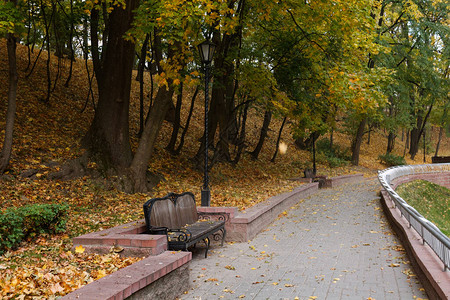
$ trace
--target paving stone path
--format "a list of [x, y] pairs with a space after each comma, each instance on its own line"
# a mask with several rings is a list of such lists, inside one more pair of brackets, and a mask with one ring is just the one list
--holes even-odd
[[215, 244], [205, 260], [203, 250], [194, 253], [194, 258], [190, 264], [191, 289], [180, 298], [185, 299], [363, 299], [427, 299], [426, 295], [414, 274], [401, 245], [391, 230], [383, 214], [377, 194], [381, 187], [375, 177], [358, 183], [344, 185], [336, 188], [319, 190], [316, 194], [304, 199], [300, 199], [298, 204], [285, 212], [266, 229], [255, 238], [245, 243], [228, 244], [223, 247]]

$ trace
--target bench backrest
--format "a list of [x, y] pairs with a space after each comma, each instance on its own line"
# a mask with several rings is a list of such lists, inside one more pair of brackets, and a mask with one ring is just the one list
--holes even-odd
[[144, 214], [148, 230], [151, 226], [157, 227], [166, 227], [170, 229], [179, 229], [185, 225], [195, 223], [198, 219], [194, 195], [190, 192], [186, 192], [181, 194], [177, 194], [171, 193], [164, 197], [160, 198], [154, 198], [147, 201], [144, 205]]

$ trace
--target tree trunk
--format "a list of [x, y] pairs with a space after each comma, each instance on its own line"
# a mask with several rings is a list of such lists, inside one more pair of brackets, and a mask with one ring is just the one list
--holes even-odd
[[409, 153], [412, 159], [414, 160], [415, 156], [417, 153], [419, 149], [420, 135], [420, 130], [422, 123], [422, 116], [418, 115], [415, 127], [411, 129], [410, 134], [410, 142]]
[[73, 0], [70, 0], [70, 17], [71, 15], [70, 26], [69, 39], [68, 39], [70, 54], [70, 61], [69, 74], [64, 85], [67, 88], [72, 77], [73, 67], [73, 63], [75, 60], [75, 55], [73, 47], [73, 38], [74, 28], [74, 24], [73, 15], [74, 17], [73, 8]]
[[173, 124], [173, 128], [170, 141], [166, 147], [166, 148], [170, 153], [175, 154], [175, 147], [181, 125], [181, 111], [183, 92], [183, 85], [181, 82], [180, 87], [179, 93], [177, 96], [177, 100], [175, 108], [175, 114]]
[[[130, 174], [128, 179], [131, 179], [131, 185], [125, 187], [125, 191], [130, 193], [137, 192], [148, 192], [151, 188], [148, 183], [147, 178], [147, 174], [148, 164], [152, 155], [158, 134], [162, 125], [170, 103], [172, 100], [173, 88], [168, 89], [164, 86], [159, 88], [159, 89], [155, 98], [154, 104], [150, 113], [149, 119], [145, 125], [144, 130], [134, 157], [130, 167]], [[172, 86], [172, 82], [170, 82], [168, 86]]]
[[333, 150], [333, 146], [334, 132], [334, 128], [331, 128], [330, 138], [330, 142], [329, 146], [330, 150]]
[[395, 144], [395, 140], [396, 136], [394, 132], [390, 131], [388, 137], [388, 139], [386, 153], [387, 154], [391, 153], [394, 149]]
[[[173, 105], [172, 99], [174, 91], [173, 80], [169, 78], [167, 80], [167, 87], [163, 85], [159, 87], [159, 88], [150, 111], [137, 149], [128, 172], [124, 187], [125, 191], [130, 193], [139, 192], [148, 192], [153, 186], [148, 180], [147, 174], [148, 164], [153, 153], [156, 142], [156, 140], [170, 105]], [[176, 53], [179, 52], [179, 45], [176, 44], [169, 48], [167, 54], [168, 60], [175, 60]], [[163, 48], [158, 48], [157, 55], [158, 59], [162, 59], [162, 53], [158, 52]], [[163, 72], [162, 67], [158, 71]], [[162, 61], [157, 61], [158, 64]]]
[[16, 99], [18, 79], [17, 71], [16, 56], [16, 39], [15, 35], [11, 33], [7, 33], [7, 48], [8, 56], [9, 78], [8, 103], [6, 118], [6, 124], [4, 141], [2, 149], [0, 156], [0, 174], [4, 173], [4, 172], [8, 165], [12, 151], [13, 135], [14, 124], [15, 120], [16, 106]]
[[98, 85], [99, 98], [93, 121], [89, 130], [83, 140], [83, 144], [102, 166], [105, 170], [114, 169], [118, 170], [129, 167], [132, 160], [132, 155], [129, 137], [129, 109], [132, 69], [134, 57], [134, 44], [130, 41], [122, 38], [130, 28], [133, 17], [133, 11], [136, 7], [137, 0], [130, 0], [126, 2], [126, 9], [116, 7], [109, 16], [109, 24], [110, 28], [108, 32], [106, 49], [102, 55], [102, 61], [97, 60], [99, 56], [93, 55], [95, 73]]
[[270, 110], [266, 110], [264, 114], [264, 118], [262, 127], [261, 128], [260, 135], [258, 143], [255, 148], [252, 152], [250, 152], [252, 159], [257, 160], [259, 155], [261, 151], [266, 137], [267, 137], [270, 123], [271, 121], [272, 116], [272, 112]]
[[193, 112], [195, 101], [196, 98], [198, 94], [199, 90], [198, 85], [197, 87], [192, 98], [191, 103], [190, 109], [188, 115], [184, 129], [180, 138], [180, 141], [178, 146], [175, 151], [175, 155], [178, 155], [181, 151], [182, 147], [183, 147], [186, 134], [189, 127], [190, 122]]
[[139, 89], [140, 94], [139, 95], [140, 104], [139, 119], [140, 120], [139, 127], [138, 136], [140, 137], [142, 134], [144, 126], [144, 74], [146, 58], [147, 48], [148, 50], [148, 44], [150, 36], [151, 35], [147, 34], [142, 47], [141, 50], [141, 55], [139, 61], [138, 71]]
[[[433, 107], [432, 103], [428, 108], [428, 110], [425, 116], [422, 121], [422, 117], [419, 113], [419, 115], [417, 119], [417, 128], [418, 132], [415, 132], [415, 138], [414, 143], [415, 141], [414, 149], [412, 142], [413, 144], [412, 131], [411, 134], [411, 146], [410, 151], [411, 157], [414, 161], [414, 158], [418, 151], [419, 147], [420, 136], [424, 133], [425, 127], [428, 119], [431, 113]], [[416, 129], [415, 127], [413, 130]]]
[[243, 113], [241, 131], [238, 140], [238, 147], [236, 156], [233, 162], [234, 165], [238, 164], [239, 161], [241, 157], [243, 150], [245, 146], [246, 125], [248, 110], [249, 106], [249, 102], [247, 102], [244, 108], [244, 112]]
[[443, 135], [444, 129], [443, 127], [440, 127], [439, 132], [438, 140], [436, 146], [436, 148], [434, 156], [436, 157], [438, 156], [438, 152], [440, 147], [440, 143]]
[[285, 123], [287, 119], [287, 117], [284, 117], [282, 124], [280, 128], [276, 144], [276, 148], [273, 156], [271, 160], [271, 162], [275, 162], [275, 161], [278, 151], [281, 138], [281, 136]]
[[356, 166], [360, 165], [359, 164], [359, 159], [360, 149], [364, 133], [364, 130], [367, 122], [367, 118], [363, 118], [360, 123], [358, 127], [356, 135], [352, 143], [352, 158], [351, 163]]
[[50, 37], [49, 32], [53, 19], [56, 9], [55, 4], [52, 4], [52, 13], [49, 21], [47, 23], [47, 20], [45, 10], [45, 6], [41, 0], [41, 5], [42, 13], [44, 21], [45, 29], [47, 56], [46, 66], [47, 82], [47, 94], [45, 99], [41, 99], [45, 102], [43, 103], [48, 103], [50, 99], [51, 93], [51, 74], [50, 65], [51, 57], [50, 52], [51, 54], [50, 43]]

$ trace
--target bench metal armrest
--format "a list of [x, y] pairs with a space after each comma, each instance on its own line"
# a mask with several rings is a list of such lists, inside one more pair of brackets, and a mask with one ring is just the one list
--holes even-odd
[[168, 229], [167, 232], [168, 240], [171, 241], [181, 242], [185, 243], [189, 242], [192, 236], [192, 234], [187, 228], [183, 228], [181, 229]]
[[227, 222], [229, 219], [229, 214], [221, 212], [197, 212], [198, 218], [199, 221], [212, 220], [217, 220]]
[[152, 226], [148, 229], [148, 233], [150, 234], [159, 235], [167, 235], [169, 229], [167, 227], [163, 227]]

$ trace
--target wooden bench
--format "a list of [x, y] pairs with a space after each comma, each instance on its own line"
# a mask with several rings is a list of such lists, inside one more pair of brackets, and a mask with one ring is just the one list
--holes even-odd
[[433, 157], [432, 158], [432, 163], [450, 163], [450, 156], [435, 156]]
[[169, 250], [181, 250], [186, 251], [190, 246], [195, 246], [197, 242], [202, 241], [206, 244], [205, 258], [206, 258], [210, 244], [211, 234], [215, 240], [219, 240], [222, 235], [221, 243], [222, 247], [226, 235], [225, 224], [228, 215], [220, 213], [203, 213], [197, 211], [194, 195], [189, 192], [179, 194], [171, 193], [161, 198], [154, 198], [147, 201], [143, 206], [146, 225], [148, 234], [153, 234], [166, 235], [168, 240], [168, 246]]

